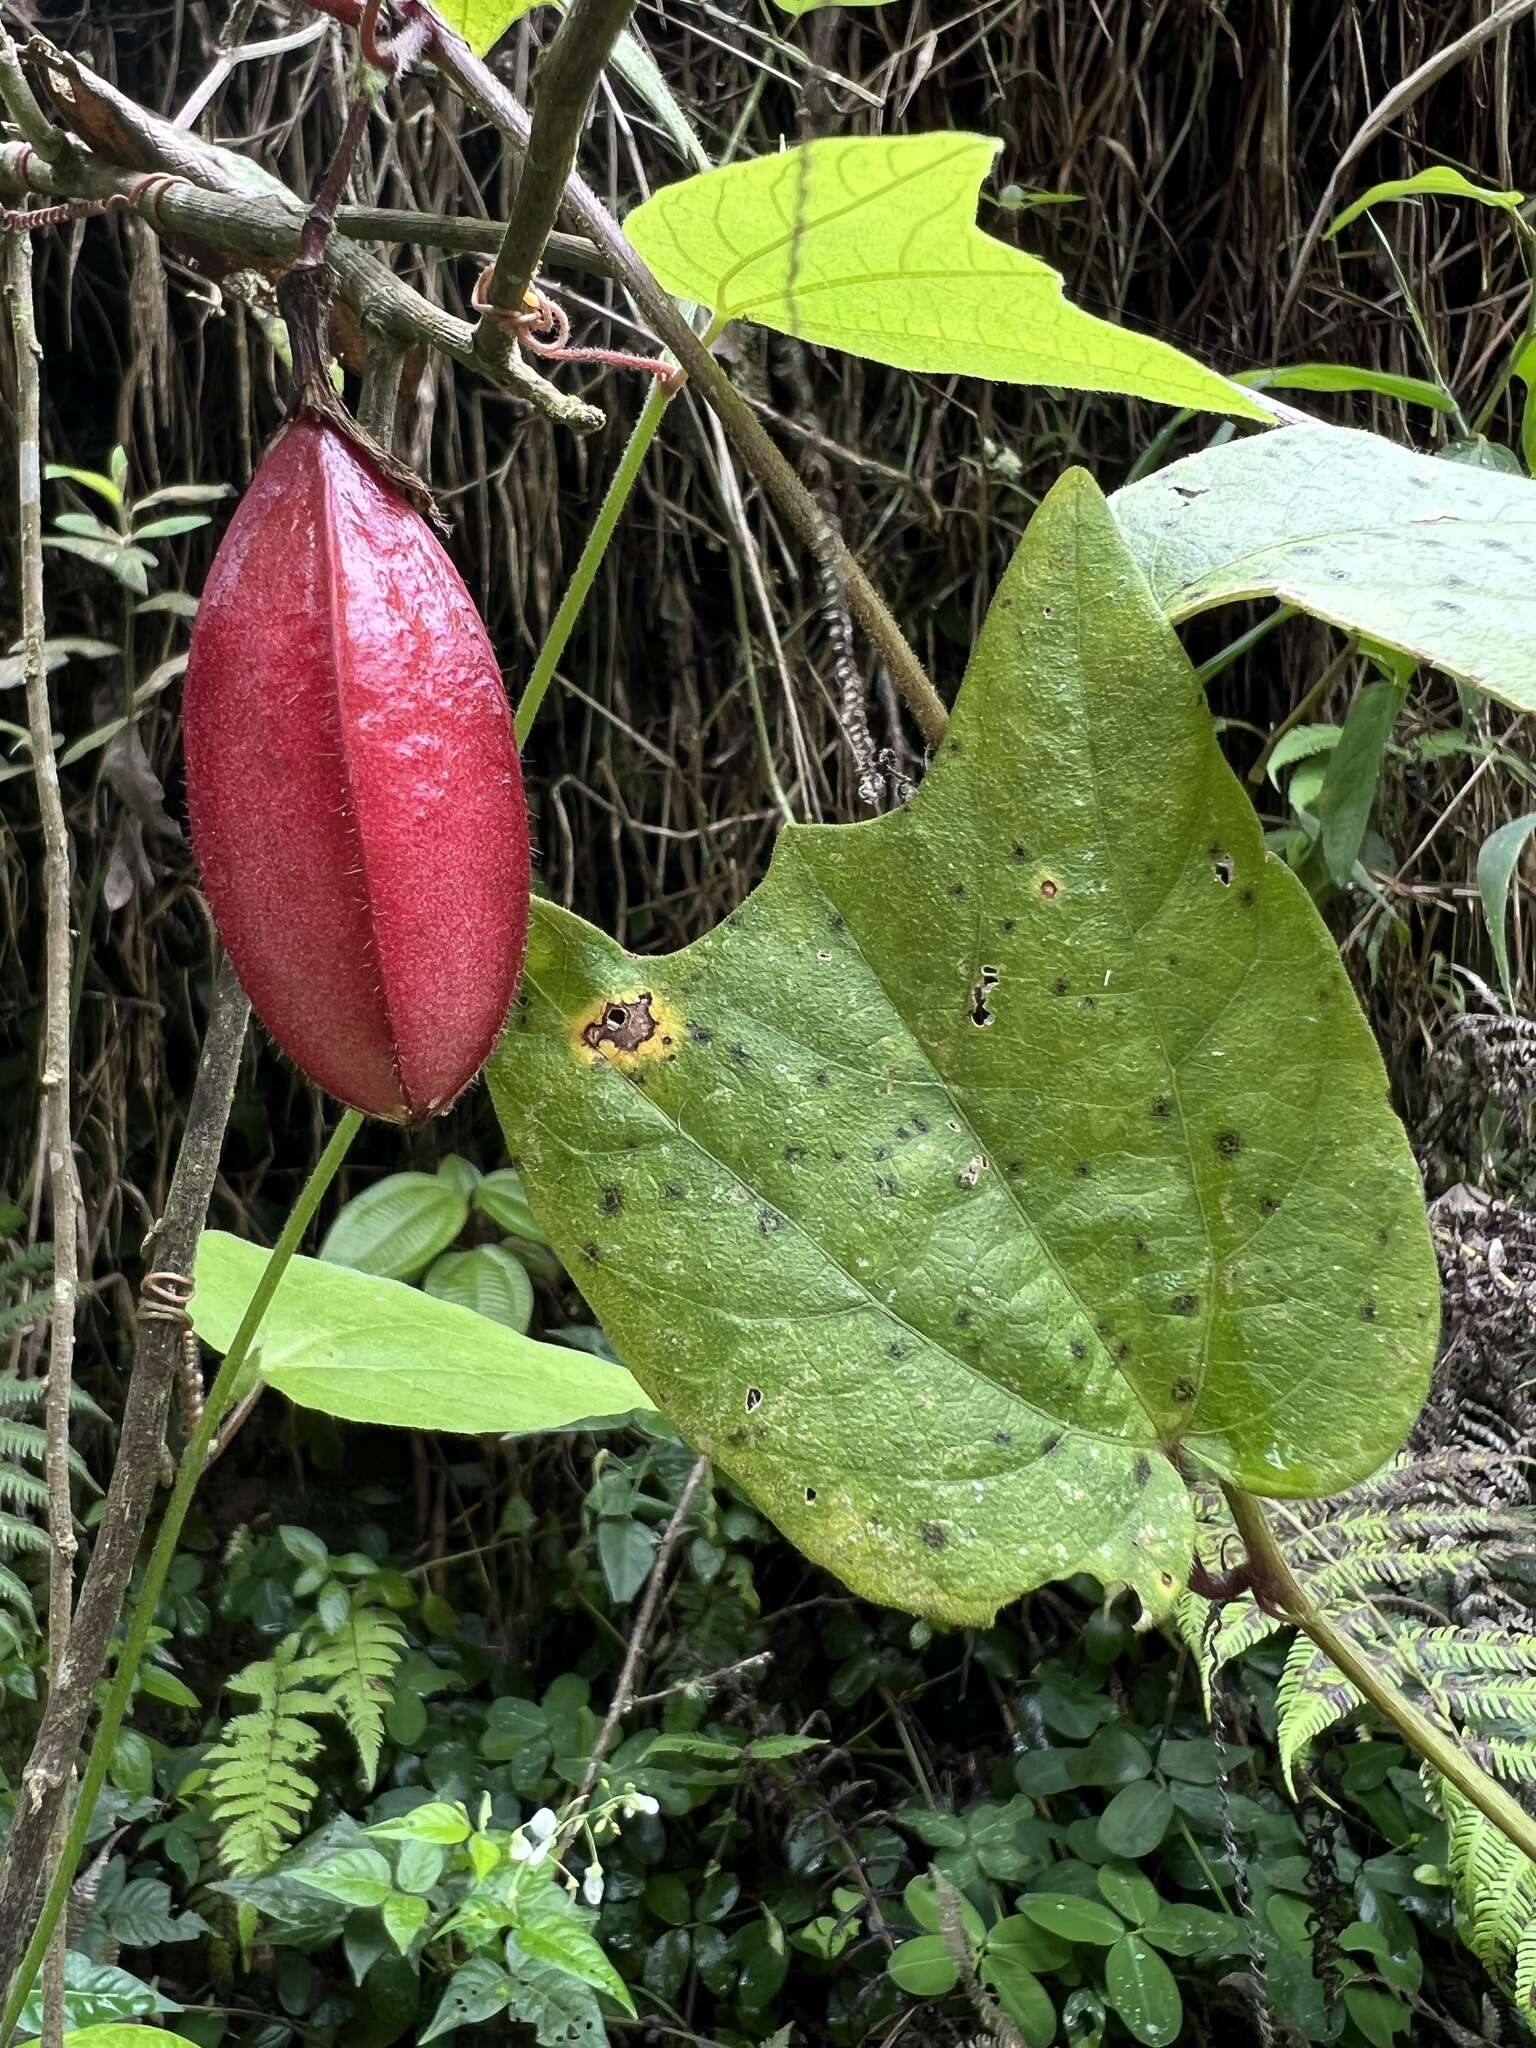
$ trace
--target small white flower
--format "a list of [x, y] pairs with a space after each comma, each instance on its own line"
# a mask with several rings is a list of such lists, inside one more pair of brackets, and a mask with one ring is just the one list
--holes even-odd
[[556, 1813], [546, 1806], [539, 1809], [525, 1824], [528, 1835], [536, 1842], [547, 1841], [556, 1831], [559, 1823]]
[[652, 1795], [635, 1792], [630, 1794], [626, 1802], [630, 1812], [653, 1816], [659, 1813], [659, 1803]]
[[585, 1870], [581, 1888], [582, 1896], [586, 1904], [594, 1908], [600, 1905], [603, 1895], [604, 1885], [601, 1867], [595, 1862]]
[[519, 1864], [529, 1862], [534, 1854], [534, 1848], [521, 1829], [512, 1834], [509, 1845], [509, 1855], [512, 1861]]

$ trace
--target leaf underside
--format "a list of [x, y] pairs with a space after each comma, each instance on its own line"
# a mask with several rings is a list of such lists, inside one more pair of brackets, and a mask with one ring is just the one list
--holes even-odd
[[1194, 454], [1115, 494], [1110, 502], [1118, 525], [1160, 603], [1174, 620], [1245, 598], [1275, 598], [1432, 665], [1521, 711], [1536, 711], [1536, 484], [1520, 476], [1450, 463], [1396, 446], [1376, 435], [1318, 424], [1282, 428]]
[[489, 1075], [508, 1141], [546, 1231], [642, 1384], [685, 1434], [737, 1479], [798, 1545], [864, 1595], [951, 1622], [982, 1622], [1021, 1590], [1081, 1570], [1133, 1584], [1150, 1608], [1164, 1610], [1189, 1563], [1192, 1511], [1171, 1453], [1254, 1491], [1326, 1493], [1373, 1469], [1400, 1441], [1425, 1392], [1438, 1321], [1437, 1283], [1416, 1171], [1386, 1097], [1385, 1072], [1330, 939], [1299, 883], [1263, 849], [1257, 817], [1221, 756], [1192, 671], [1088, 477], [1072, 473], [1039, 511], [994, 600], [938, 757], [907, 806], [867, 824], [786, 829], [762, 885], [727, 922], [679, 954], [638, 960], [571, 914], [539, 904], [520, 1003]]

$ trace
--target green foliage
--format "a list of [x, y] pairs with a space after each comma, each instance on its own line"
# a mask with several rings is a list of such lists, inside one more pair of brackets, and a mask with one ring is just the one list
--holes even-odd
[[798, 1546], [864, 1593], [948, 1621], [985, 1619], [1018, 1590], [1083, 1569], [1132, 1583], [1153, 1611], [1166, 1610], [1190, 1553], [1185, 1493], [1167, 1450], [1260, 1493], [1322, 1493], [1369, 1470], [1399, 1443], [1425, 1392], [1439, 1309], [1418, 1173], [1384, 1097], [1383, 1068], [1328, 935], [1294, 878], [1264, 853], [1251, 805], [1222, 759], [1189, 667], [1086, 478], [1070, 478], [1038, 513], [989, 613], [939, 757], [907, 805], [869, 825], [784, 830], [764, 883], [728, 923], [676, 956], [636, 960], [570, 913], [537, 904], [520, 1010], [488, 1072], [508, 1141], [561, 1256], [659, 1406], [750, 1491]]
[[1477, 184], [1451, 165], [1436, 165], [1405, 178], [1385, 181], [1374, 185], [1339, 213], [1329, 224], [1324, 239], [1331, 239], [1363, 214], [1377, 205], [1425, 196], [1457, 197], [1513, 213], [1524, 203], [1525, 194], [1514, 190], [1500, 190]]
[[[1536, 1520], [1528, 1508], [1463, 1502], [1449, 1495], [1446, 1457], [1398, 1460], [1370, 1481], [1312, 1512], [1287, 1538], [1287, 1557], [1312, 1600], [1355, 1637], [1432, 1718], [1452, 1731], [1501, 1779], [1515, 1787], [1536, 1784], [1536, 1635], [1489, 1623], [1470, 1628], [1428, 1621], [1452, 1585], [1493, 1578], [1536, 1557]], [[1536, 2010], [1536, 1867], [1449, 1783], [1425, 1766], [1425, 1783], [1435, 1811], [1448, 1823], [1445, 1860], [1455, 1889], [1458, 1930], [1476, 1956], [1528, 2016]], [[1277, 1756], [1288, 1787], [1323, 1735], [1367, 1711], [1359, 1693], [1323, 1653], [1299, 1634], [1290, 1644], [1275, 1693]], [[1191, 1592], [1181, 1602], [1179, 1620], [1209, 1684], [1225, 1663], [1281, 1632], [1284, 1625], [1260, 1610], [1248, 1594], [1222, 1608], [1213, 1627], [1207, 1603]], [[1214, 1567], [1232, 1531], [1213, 1499], [1201, 1520], [1201, 1551]]]
[[332, 1711], [332, 1701], [319, 1687], [322, 1675], [302, 1652], [298, 1637], [288, 1636], [271, 1656], [229, 1677], [227, 1689], [253, 1702], [251, 1709], [230, 1718], [206, 1760], [208, 1797], [224, 1866], [236, 1876], [266, 1871], [301, 1829], [319, 1790], [308, 1770], [322, 1749], [322, 1737], [314, 1723]]
[[1507, 999], [1514, 1008], [1507, 944], [1507, 909], [1509, 896], [1522, 853], [1536, 827], [1536, 812], [1501, 825], [1484, 842], [1478, 854], [1477, 875], [1479, 893], [1501, 982]]
[[[48, 1548], [46, 1529], [48, 1490], [44, 1474], [46, 1439], [42, 1425], [28, 1418], [41, 1413], [46, 1397], [47, 1379], [23, 1379], [13, 1371], [0, 1374], [0, 1560], [29, 1556], [40, 1557]], [[10, 1563], [0, 1561], [0, 1650], [20, 1657], [37, 1641], [38, 1627], [31, 1589]], [[0, 1261], [0, 1304], [6, 1293], [52, 1269], [53, 1246], [44, 1242]], [[51, 1286], [24, 1297], [18, 1292], [8, 1311], [0, 1305], [0, 1337], [11, 1335], [47, 1317], [53, 1303]], [[71, 1387], [71, 1414], [104, 1422], [102, 1411], [83, 1389]], [[78, 1450], [71, 1448], [68, 1461], [76, 1482], [86, 1490], [95, 1491], [90, 1472]]]
[[1443, 670], [1521, 711], [1536, 707], [1536, 494], [1527, 478], [1450, 463], [1411, 452], [1374, 435], [1310, 423], [1231, 442], [1182, 459], [1115, 494], [1111, 501], [1116, 521], [1169, 617], [1178, 620], [1245, 598], [1272, 597]]
[[902, 368], [1137, 395], [1166, 403], [1260, 418], [1266, 415], [1237, 388], [1170, 345], [1085, 314], [1065, 301], [1061, 276], [1044, 263], [984, 233], [975, 223], [978, 193], [1001, 144], [983, 135], [941, 134], [824, 139], [697, 176], [657, 192], [627, 218], [626, 232], [666, 287], [711, 309], [720, 321], [741, 319]]
[[324, 1686], [332, 1709], [340, 1716], [356, 1748], [365, 1784], [371, 1785], [376, 1777], [384, 1734], [384, 1715], [393, 1695], [392, 1682], [406, 1641], [400, 1621], [385, 1608], [352, 1600], [340, 1625], [314, 1639], [307, 1661], [311, 1682]]
[[[454, 1302], [322, 1260], [294, 1258], [264, 1319], [258, 1347], [263, 1382], [300, 1405], [355, 1421], [476, 1433], [570, 1428], [585, 1420], [621, 1419], [647, 1404], [643, 1392], [622, 1368], [589, 1352], [543, 1343]], [[263, 1249], [215, 1230], [201, 1239], [192, 1312], [198, 1334], [217, 1351], [227, 1349], [266, 1262]]]

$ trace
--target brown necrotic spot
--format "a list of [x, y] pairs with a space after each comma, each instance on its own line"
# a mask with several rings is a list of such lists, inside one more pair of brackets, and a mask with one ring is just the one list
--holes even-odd
[[941, 1551], [946, 1548], [949, 1540], [947, 1531], [941, 1524], [929, 1521], [921, 1524], [920, 1531], [924, 1545], [932, 1550]]
[[1180, 1405], [1187, 1405], [1195, 1400], [1196, 1388], [1192, 1380], [1184, 1377], [1175, 1381], [1170, 1390], [1171, 1400]]
[[1220, 1156], [1227, 1159], [1235, 1158], [1242, 1150], [1243, 1142], [1240, 1134], [1234, 1130], [1229, 1129], [1218, 1133], [1215, 1142], [1216, 1149]]
[[1376, 1302], [1371, 1298], [1367, 1298], [1361, 1302], [1360, 1311], [1361, 1320], [1368, 1322], [1374, 1322], [1377, 1312]]
[[894, 1361], [900, 1361], [906, 1358], [909, 1348], [904, 1341], [898, 1339], [891, 1342], [886, 1348], [887, 1356]]
[[793, 1144], [783, 1148], [783, 1158], [790, 1163], [797, 1163], [806, 1157], [806, 1149], [803, 1145]]
[[897, 1183], [893, 1175], [887, 1174], [876, 1175], [875, 1184], [878, 1191], [884, 1196], [893, 1197], [897, 1194]]
[[1075, 1360], [1081, 1361], [1087, 1358], [1087, 1344], [1080, 1338], [1073, 1338], [1070, 1342], [1069, 1348], [1072, 1356]]
[[1038, 894], [1044, 900], [1053, 900], [1060, 894], [1060, 884], [1057, 878], [1047, 875], [1041, 879], [1038, 885]]
[[761, 1404], [763, 1398], [761, 1390], [755, 1386], [750, 1386], [746, 1391], [744, 1406], [748, 1414], [754, 1413]]
[[581, 1031], [582, 1042], [592, 1051], [632, 1054], [656, 1037], [658, 1025], [654, 1010], [654, 994], [645, 990], [632, 997], [607, 1001]]
[[662, 1192], [664, 1199], [675, 1201], [685, 1199], [685, 1190], [681, 1184], [670, 1182], [664, 1185]]
[[1171, 1115], [1172, 1107], [1171, 1101], [1166, 1097], [1161, 1096], [1153, 1100], [1151, 1107], [1151, 1114], [1156, 1119], [1166, 1119]]
[[765, 1206], [758, 1211], [757, 1226], [760, 1235], [769, 1236], [784, 1228], [786, 1220], [784, 1216], [772, 1208]]
[[1182, 1293], [1170, 1299], [1170, 1308], [1173, 1314], [1183, 1317], [1193, 1317], [1198, 1313], [1199, 1305], [1198, 1297], [1193, 1293]]
[[588, 1241], [582, 1248], [582, 1255], [590, 1264], [599, 1262], [601, 1255], [600, 1249], [595, 1241]]
[[739, 1042], [733, 1042], [728, 1049], [731, 1059], [738, 1064], [746, 1064], [749, 1060], [750, 1056], [746, 1047]]
[[1135, 1483], [1138, 1488], [1143, 1488], [1149, 1483], [1152, 1472], [1151, 1460], [1144, 1455], [1138, 1455], [1134, 1463], [1133, 1471]]
[[804, 1491], [804, 1500], [807, 1505], [814, 1505], [817, 1498], [817, 1494], [816, 1489], [812, 1486], [807, 1486]]
[[1037, 1455], [1043, 1457], [1048, 1456], [1054, 1452], [1064, 1440], [1064, 1433], [1059, 1431], [1047, 1436], [1040, 1444]]
[[965, 1329], [970, 1327], [974, 1321], [974, 1312], [968, 1308], [961, 1308], [955, 1312], [954, 1320], [957, 1327]]
[[1052, 985], [1051, 992], [1055, 997], [1065, 997], [1070, 991], [1070, 984], [1066, 976], [1058, 976]]
[[1012, 1433], [1004, 1430], [994, 1431], [992, 1440], [995, 1445], [1001, 1448], [1008, 1448], [1013, 1445], [1014, 1439]]
[[703, 1046], [712, 1043], [714, 1035], [713, 1031], [703, 1025], [691, 1024], [687, 1028], [690, 1039], [696, 1044]]
[[604, 1214], [616, 1215], [623, 1209], [624, 1199], [622, 1190], [616, 1186], [608, 1186], [603, 1189], [601, 1195], [601, 1208]]

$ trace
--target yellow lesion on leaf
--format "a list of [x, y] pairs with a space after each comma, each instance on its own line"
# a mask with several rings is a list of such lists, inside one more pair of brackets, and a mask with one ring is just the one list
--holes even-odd
[[612, 1064], [627, 1072], [674, 1058], [682, 1040], [682, 1015], [675, 1004], [649, 984], [609, 992], [577, 1014], [570, 1024], [573, 1053], [587, 1065]]

